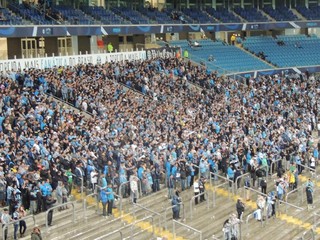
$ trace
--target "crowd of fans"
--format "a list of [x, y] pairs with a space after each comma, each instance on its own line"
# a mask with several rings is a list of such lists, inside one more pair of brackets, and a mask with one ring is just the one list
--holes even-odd
[[[59, 203], [65, 202], [74, 183], [80, 192], [81, 184], [93, 190], [97, 184], [104, 189], [110, 183], [115, 192], [126, 197], [130, 195], [135, 203], [138, 197], [138, 181], [141, 185], [142, 195], [158, 191], [161, 183], [166, 183], [169, 190], [168, 198], [173, 197], [173, 189], [186, 189], [192, 186], [194, 176], [200, 171], [202, 178], [210, 178], [210, 172], [222, 174], [234, 181], [241, 173], [250, 172], [252, 179], [256, 179], [256, 170], [262, 167], [265, 177], [270, 171], [271, 163], [280, 158], [286, 159], [286, 165], [277, 164], [279, 171], [290, 169], [296, 177], [304, 169], [299, 164], [313, 167], [318, 159], [318, 147], [312, 143], [312, 131], [316, 130], [318, 121], [320, 83], [315, 77], [295, 76], [265, 76], [248, 79], [242, 82], [226, 77], [218, 77], [216, 73], [210, 72], [203, 66], [196, 66], [181, 59], [157, 59], [117, 63], [113, 62], [100, 65], [80, 65], [73, 67], [58, 67], [46, 70], [25, 69], [20, 72], [1, 73], [0, 88], [0, 199], [12, 215], [17, 207], [23, 206], [35, 214], [47, 209], [52, 196], [57, 197]], [[52, 95], [72, 104], [78, 111], [56, 100]]]

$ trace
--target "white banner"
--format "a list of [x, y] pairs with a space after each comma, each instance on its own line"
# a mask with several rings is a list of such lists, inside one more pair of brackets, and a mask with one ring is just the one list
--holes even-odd
[[70, 56], [60, 56], [52, 57], [34, 58], [18, 59], [4, 60], [0, 60], [0, 71], [4, 72], [13, 70], [14, 71], [33, 68], [40, 69], [53, 68], [55, 65], [56, 67], [63, 66], [74, 66], [80, 64], [89, 64], [87, 63], [96, 64], [101, 64], [112, 61], [117, 62], [128, 60], [130, 61], [135, 60], [146, 60], [146, 51], [134, 51], [132, 52], [105, 53], [97, 54], [76, 55]]

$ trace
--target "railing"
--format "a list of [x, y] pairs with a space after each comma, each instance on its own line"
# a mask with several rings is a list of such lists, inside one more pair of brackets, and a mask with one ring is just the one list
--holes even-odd
[[[150, 213], [158, 216], [159, 217], [158, 224], [159, 229], [163, 229], [161, 227], [161, 221], [162, 215], [159, 213], [145, 207], [139, 204], [135, 203], [134, 205], [133, 203], [133, 213], [135, 220], [136, 218], [136, 207], [138, 207], [144, 210], [145, 210]], [[154, 220], [153, 218], [152, 220]]]
[[83, 206], [84, 214], [84, 218], [87, 219], [87, 199], [90, 197], [94, 197], [95, 195], [96, 199], [96, 211], [99, 212], [99, 204], [98, 195], [97, 193], [93, 193], [88, 195], [83, 199]]
[[[177, 206], [178, 205], [172, 205], [174, 206], [170, 206], [166, 208], [164, 214], [164, 218], [165, 230], [169, 229], [167, 227], [167, 211]], [[181, 205], [183, 209], [182, 213], [183, 215], [182, 219], [185, 219], [186, 217], [184, 203], [182, 202], [178, 204]]]
[[314, 212], [313, 215], [314, 216], [313, 218], [314, 222], [314, 226], [315, 225], [319, 223], [318, 220], [320, 216], [320, 211], [316, 212]]
[[[304, 186], [301, 186], [296, 189], [294, 189], [287, 193], [285, 198], [285, 202], [288, 203], [288, 199], [290, 195], [296, 192], [300, 195], [300, 204], [302, 204], [303, 200], [303, 190]], [[288, 205], [286, 205], [286, 211], [287, 213], [287, 209]], [[302, 190], [300, 194], [299, 193], [300, 190]]]
[[207, 209], [209, 209], [209, 201], [208, 194], [207, 192], [203, 192], [199, 194], [194, 196], [190, 199], [190, 219], [194, 218], [193, 217], [193, 203], [195, 199], [196, 198], [197, 198], [203, 195], [206, 196], [206, 200], [205, 200], [207, 203]]
[[247, 176], [250, 176], [251, 173], [247, 172], [249, 173], [245, 173], [237, 177], [235, 181], [235, 188], [237, 192], [238, 190], [238, 180], [239, 182], [241, 178], [242, 179]]
[[[248, 237], [249, 233], [249, 224], [248, 223], [250, 218], [253, 218], [254, 214], [255, 211], [251, 213], [247, 216], [246, 221], [246, 234]], [[261, 221], [261, 228], [263, 225], [263, 221]]]
[[192, 167], [194, 167], [198, 169], [198, 178], [200, 179], [201, 178], [200, 167], [195, 164], [193, 164]]
[[228, 182], [231, 186], [230, 188], [229, 186], [229, 192], [231, 187], [232, 194], [234, 194], [234, 181], [231, 180], [224, 176], [220, 175], [219, 174], [210, 172], [210, 183], [212, 186], [212, 176], [214, 176], [222, 179]]
[[108, 237], [111, 237], [109, 236], [120, 234], [120, 240], [124, 239], [123, 238], [123, 234], [122, 231], [119, 230], [122, 229], [121, 227], [120, 229], [116, 230], [105, 235], [101, 236], [95, 239], [98, 240], [108, 239]]
[[[123, 209], [122, 200], [123, 202], [122, 190], [123, 186], [128, 184], [129, 186], [130, 182], [131, 181], [126, 181], [128, 182], [121, 183], [119, 187], [119, 200], [120, 198], [119, 209], [121, 216], [122, 214], [122, 207]], [[137, 176], [137, 180], [139, 185], [138, 189], [139, 195], [140, 198], [142, 195], [142, 188], [140, 179]], [[132, 194], [130, 191], [130, 198], [132, 198], [131, 194]]]
[[316, 168], [312, 168], [306, 165], [299, 163], [297, 163], [295, 164], [309, 170], [309, 172], [313, 173], [315, 173], [311, 175], [316, 178], [317, 176]]
[[199, 240], [202, 240], [202, 231], [200, 231], [192, 227], [187, 225], [175, 220], [173, 220], [173, 240], [177, 239], [176, 238], [176, 231], [175, 224], [181, 225], [182, 226], [190, 230], [194, 231], [194, 232], [199, 234]]
[[[213, 186], [213, 188], [214, 188], [212, 192], [213, 194], [213, 205], [215, 208], [216, 204], [216, 189], [221, 187], [227, 184], [229, 185], [229, 182], [226, 182], [222, 183], [216, 186]], [[230, 191], [228, 191], [228, 195], [230, 199]]]
[[56, 206], [54, 206], [48, 209], [45, 214], [46, 227], [47, 233], [49, 230], [48, 219], [48, 215], [50, 211], [54, 211], [53, 210], [64, 206], [71, 205], [72, 205], [72, 215], [73, 223], [75, 223], [75, 206], [73, 202], [66, 202], [68, 203], [63, 203]]
[[[302, 236], [302, 240], [305, 240], [305, 237], [310, 231], [312, 240], [315, 240], [315, 233], [313, 229], [312, 228], [304, 232]], [[308, 240], [310, 239], [309, 237]]]
[[7, 228], [8, 230], [9, 225], [12, 225], [16, 223], [19, 223], [20, 221], [32, 218], [33, 222], [33, 226], [36, 226], [36, 220], [34, 215], [29, 215], [27, 216], [14, 221], [4, 224], [3, 223], [2, 234], [3, 240], [7, 240], [5, 238], [5, 232]]
[[[273, 170], [277, 169], [278, 171], [278, 167], [276, 168], [275, 165], [275, 164], [283, 161], [283, 159], [281, 158], [277, 159], [276, 160], [271, 162], [270, 167], [270, 178], [271, 180], [272, 176], [275, 172], [273, 172]], [[282, 166], [284, 165], [282, 164], [281, 164]]]
[[[293, 204], [291, 204], [285, 201], [281, 200], [276, 200], [280, 203], [284, 203], [283, 204], [290, 206], [299, 210], [304, 210], [304, 209], [300, 207]], [[259, 191], [249, 187], [246, 187], [245, 185], [244, 189], [247, 189], [251, 191], [259, 194], [260, 195], [265, 196], [263, 197], [268, 197], [268, 195], [264, 194]]]
[[[133, 236], [134, 236], [133, 231], [134, 233], [133, 228], [137, 223], [144, 221], [148, 219], [151, 219], [152, 234], [154, 238], [155, 234], [155, 232], [154, 221], [153, 216], [148, 216], [146, 217], [145, 217], [139, 220], [134, 221], [131, 225], [131, 232], [130, 239], [134, 239]], [[142, 230], [145, 231], [149, 229], [147, 229]]]

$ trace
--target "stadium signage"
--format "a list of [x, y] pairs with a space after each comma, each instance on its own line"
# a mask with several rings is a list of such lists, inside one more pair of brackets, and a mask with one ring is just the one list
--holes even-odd
[[74, 66], [80, 64], [85, 64], [89, 63], [96, 64], [102, 64], [108, 62], [116, 62], [128, 60], [142, 60], [146, 59], [146, 51], [134, 51], [132, 52], [106, 53], [102, 54], [89, 54], [85, 55], [63, 56], [56, 57], [54, 56], [50, 57], [36, 58], [17, 59], [7, 60], [0, 60], [0, 71], [6, 72], [11, 70], [16, 71], [20, 69], [28, 69], [33, 68], [42, 69], [51, 68], [55, 66]]

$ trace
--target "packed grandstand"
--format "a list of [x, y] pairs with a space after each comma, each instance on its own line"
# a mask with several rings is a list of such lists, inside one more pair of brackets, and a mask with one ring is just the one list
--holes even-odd
[[[309, 0], [308, 4], [290, 1], [290, 7], [281, 1], [252, 3], [244, 0], [228, 7], [224, 0], [198, 7], [191, 1], [182, 6], [172, 2], [161, 8], [149, 2], [122, 5], [118, 2], [87, 4], [79, 1], [40, 1], [0, 1], [0, 35], [6, 38], [6, 58], [15, 55], [13, 59], [0, 60], [0, 184], [1, 218], [3, 239], [31, 239], [52, 239], [226, 239], [276, 239], [316, 239], [320, 232], [319, 223], [318, 171], [320, 126], [319, 119], [320, 84], [319, 80], [320, 40], [317, 26], [320, 13], [318, 2]], [[133, 26], [160, 26], [160, 32], [149, 27], [150, 33], [135, 37], [120, 35], [117, 31], [135, 31]], [[82, 29], [98, 26], [100, 34], [86, 46], [80, 35]], [[57, 36], [58, 44], [52, 55], [46, 51]], [[21, 49], [11, 48], [16, 42], [9, 37], [21, 37]], [[190, 28], [197, 23], [196, 32], [185, 32], [184, 25]], [[32, 37], [19, 25], [33, 28]], [[139, 49], [137, 39], [143, 39], [143, 48]], [[110, 35], [105, 33], [115, 26], [117, 30]], [[10, 36], [4, 36], [9, 27], [12, 31]], [[21, 31], [27, 35], [22, 37], [15, 31]], [[68, 44], [60, 45], [60, 37]], [[62, 28], [66, 36], [59, 35]], [[131, 47], [138, 51], [125, 51]], [[151, 42], [145, 41], [150, 34]]]

